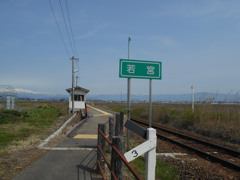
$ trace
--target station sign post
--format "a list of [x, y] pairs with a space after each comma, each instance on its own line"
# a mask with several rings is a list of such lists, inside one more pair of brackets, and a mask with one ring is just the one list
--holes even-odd
[[134, 78], [145, 79], [149, 79], [149, 127], [151, 127], [152, 119], [152, 79], [161, 80], [162, 76], [162, 62], [154, 61], [136, 60], [124, 59], [120, 59], [119, 66], [119, 77], [122, 78]]
[[[119, 64], [119, 77], [122, 78], [128, 78], [128, 81], [132, 78], [147, 79], [149, 79], [149, 127], [146, 131], [146, 133], [143, 132], [141, 128], [137, 127], [138, 126], [132, 127], [134, 126], [132, 122], [130, 122], [130, 115], [128, 115], [128, 118], [124, 125], [128, 128], [133, 129], [134, 129], [134, 133], [135, 132], [143, 137], [143, 133], [144, 134], [148, 135], [146, 137], [147, 141], [145, 142], [133, 149], [124, 154], [124, 155], [128, 161], [131, 161], [143, 154], [146, 153], [146, 179], [149, 180], [155, 179], [156, 154], [156, 132], [152, 127], [151, 129], [152, 117], [152, 79], [161, 80], [162, 76], [162, 63], [157, 61], [134, 60], [128, 59], [120, 59]], [[128, 82], [128, 98], [129, 96], [130, 98], [130, 86]], [[128, 99], [128, 103], [130, 106], [130, 99], [129, 97]]]

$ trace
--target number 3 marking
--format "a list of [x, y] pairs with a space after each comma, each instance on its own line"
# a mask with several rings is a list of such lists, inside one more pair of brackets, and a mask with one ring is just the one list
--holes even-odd
[[134, 154], [133, 157], [137, 157], [138, 155], [137, 151], [135, 150], [134, 151], [133, 149], [132, 154]]

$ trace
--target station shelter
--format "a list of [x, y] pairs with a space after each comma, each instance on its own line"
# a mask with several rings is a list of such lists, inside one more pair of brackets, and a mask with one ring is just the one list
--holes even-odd
[[[78, 86], [77, 86], [75, 87], [74, 88], [74, 107], [73, 111], [76, 112], [82, 111], [81, 112], [84, 117], [85, 116], [87, 115], [86, 98], [86, 94], [90, 91], [86, 89]], [[72, 88], [70, 88], [68, 89], [65, 90], [69, 93], [69, 113], [73, 112], [72, 111]]]

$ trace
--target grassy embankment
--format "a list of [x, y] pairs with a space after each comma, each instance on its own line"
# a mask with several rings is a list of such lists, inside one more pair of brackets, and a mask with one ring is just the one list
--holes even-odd
[[[191, 104], [157, 103], [153, 103], [152, 116], [154, 122], [159, 123], [166, 124], [180, 129], [189, 130], [193, 131], [206, 136], [228, 142], [235, 143], [240, 145], [240, 105], [220, 104], [199, 104], [195, 105], [195, 110], [193, 114], [191, 107]], [[177, 179], [178, 175], [178, 172], [176, 168], [170, 167], [165, 163], [158, 159], [156, 169], [156, 179]], [[147, 120], [148, 118], [148, 103], [131, 103], [131, 117], [134, 117]], [[120, 103], [107, 103], [99, 102], [94, 105], [117, 112], [123, 111], [126, 115], [126, 104]], [[141, 176], [144, 177], [145, 175], [145, 161], [143, 157], [139, 157], [131, 163]]]
[[[46, 136], [45, 132], [56, 123], [60, 116], [66, 114], [67, 107], [67, 103], [63, 102], [37, 102], [25, 101], [23, 102], [18, 102], [17, 105], [19, 109], [22, 109], [22, 111], [8, 110], [0, 110], [0, 150], [2, 150], [6, 147], [10, 145], [17, 145], [19, 141], [24, 140], [33, 135]], [[0, 156], [3, 155], [4, 151], [0, 151]]]
[[[234, 143], [240, 145], [240, 130], [239, 132], [240, 124], [240, 106], [231, 104], [196, 104], [194, 114], [191, 109], [191, 104], [153, 103], [153, 108], [152, 117], [154, 122], [165, 124], [181, 129], [193, 131], [206, 136], [228, 142]], [[131, 116], [147, 120], [148, 118], [148, 103], [131, 103]], [[97, 106], [119, 112], [122, 111], [126, 114], [126, 104], [116, 103], [96, 103]]]

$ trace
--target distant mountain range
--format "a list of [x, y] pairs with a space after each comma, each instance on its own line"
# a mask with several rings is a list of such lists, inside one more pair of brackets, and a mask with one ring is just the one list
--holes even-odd
[[31, 93], [27, 93], [19, 92], [21, 93], [17, 93], [19, 99], [27, 99], [42, 100], [68, 100], [68, 97], [70, 96], [66, 95], [62, 95], [46, 94], [39, 94], [41, 93], [35, 94]]
[[[204, 102], [212, 102], [210, 103], [219, 102], [240, 102], [240, 94], [220, 94], [212, 93], [200, 92], [194, 94], [194, 99], [195, 101]], [[161, 95], [152, 95], [152, 100], [154, 101], [167, 102], [191, 102], [192, 100], [192, 94], [165, 94]], [[127, 101], [127, 95], [125, 94], [123, 95], [90, 95], [88, 96], [88, 100], [96, 100], [115, 101]], [[131, 101], [148, 101], [149, 99], [149, 95], [138, 95], [132, 94], [131, 97]]]
[[[240, 101], [240, 94], [236, 93], [237, 94], [231, 94], [213, 93], [199, 92], [194, 94], [194, 98], [197, 103], [197, 101], [202, 102], [212, 102], [210, 103], [219, 102], [235, 102], [239, 103]], [[190, 93], [188, 94], [170, 94], [156, 95], [152, 95], [153, 102], [154, 101], [167, 102], [191, 102], [192, 95]], [[33, 99], [38, 100], [36, 99], [47, 100], [68, 100], [69, 96], [68, 94], [64, 95], [58, 95], [42, 94], [22, 93], [18, 93], [18, 98], [25, 99]], [[93, 95], [89, 94], [88, 96], [87, 94], [87, 100], [92, 101], [98, 100], [103, 101], [127, 101], [127, 96], [126, 94], [120, 95], [121, 94], [109, 95], [105, 94], [101, 95]], [[148, 95], [141, 95], [131, 94], [131, 101], [148, 101], [149, 97]]]

